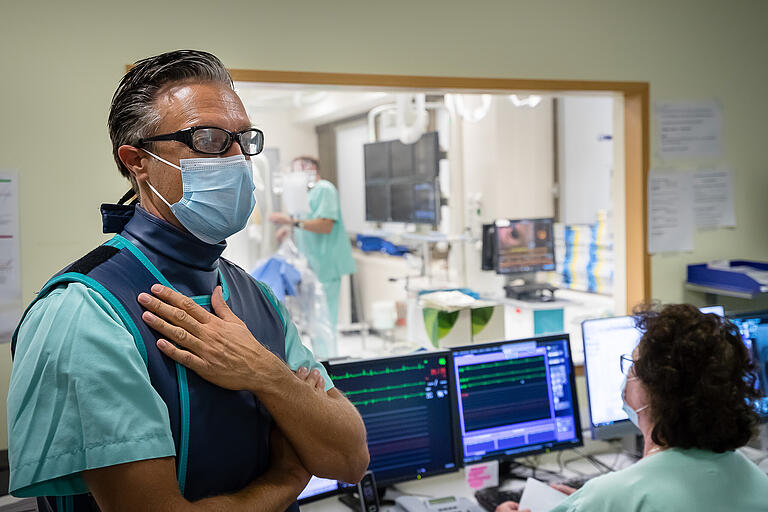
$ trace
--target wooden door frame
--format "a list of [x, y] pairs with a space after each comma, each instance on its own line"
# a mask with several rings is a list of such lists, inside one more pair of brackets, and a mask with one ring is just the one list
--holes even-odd
[[636, 304], [649, 301], [651, 297], [650, 264], [646, 227], [647, 211], [647, 183], [649, 168], [649, 129], [650, 125], [649, 92], [649, 82], [553, 80], [487, 78], [329, 73], [232, 69], [230, 73], [234, 81], [293, 85], [339, 86], [369, 87], [375, 89], [389, 88], [426, 90], [442, 90], [446, 92], [494, 93], [527, 91], [547, 93], [572, 93], [594, 92], [619, 93], [624, 97], [625, 188], [626, 273], [626, 303], [628, 311]]

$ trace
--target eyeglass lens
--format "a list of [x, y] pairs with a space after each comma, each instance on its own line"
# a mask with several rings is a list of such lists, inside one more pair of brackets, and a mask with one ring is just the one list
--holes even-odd
[[[222, 129], [216, 128], [203, 128], [194, 131], [192, 135], [192, 143], [195, 150], [206, 153], [220, 153], [224, 152], [228, 149], [230, 142], [230, 137], [228, 132]], [[239, 140], [242, 149], [245, 154], [250, 156], [258, 154], [261, 151], [263, 143], [263, 138], [261, 133], [255, 129], [243, 132], [235, 136]]]

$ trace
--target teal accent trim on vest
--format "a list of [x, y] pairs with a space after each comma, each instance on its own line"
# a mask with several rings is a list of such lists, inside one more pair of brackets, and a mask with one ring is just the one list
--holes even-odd
[[134, 339], [135, 344], [145, 364], [148, 365], [148, 358], [145, 345], [138, 329], [130, 316], [123, 306], [112, 293], [107, 290], [101, 283], [83, 274], [72, 272], [68, 272], [55, 277], [48, 282], [39, 293], [37, 298], [30, 306], [42, 298], [57, 285], [66, 282], [78, 282], [94, 290], [102, 296], [115, 310]]
[[[178, 292], [167, 279], [141, 251], [129, 240], [119, 235], [115, 235], [112, 239], [104, 244], [110, 246], [120, 249], [124, 248], [130, 251], [158, 281], [160, 284]], [[196, 304], [203, 306], [211, 305], [211, 295], [202, 295], [190, 297]], [[223, 274], [219, 268], [219, 278], [222, 288], [222, 294], [225, 301], [229, 299], [229, 290]]]
[[[190, 409], [189, 394], [186, 367], [175, 362], [176, 367], [180, 405], [181, 427], [177, 474], [179, 487], [182, 494], [184, 493], [188, 461], [188, 457], [190, 422]], [[173, 290], [177, 291], [147, 257], [129, 240], [119, 235], [115, 235], [107, 244], [120, 249], [124, 248], [130, 251], [161, 284]], [[190, 297], [199, 305], [210, 305], [210, 296]], [[222, 283], [222, 291], [225, 301], [228, 297], [228, 288], [221, 270], [219, 270], [219, 276]]]
[[179, 390], [181, 415], [180, 430], [181, 430], [179, 454], [179, 460], [177, 472], [179, 488], [183, 496], [185, 488], [188, 460], [190, 421], [190, 408], [188, 384], [186, 368], [179, 363], [175, 363]]
[[58, 512], [64, 512], [64, 504], [63, 497], [57, 495], [56, 500], [56, 508]]
[[267, 298], [277, 313], [281, 321], [284, 335], [287, 331], [287, 324], [285, 319], [277, 302], [277, 299], [267, 285], [260, 281], [256, 281], [257, 285], [262, 292]]

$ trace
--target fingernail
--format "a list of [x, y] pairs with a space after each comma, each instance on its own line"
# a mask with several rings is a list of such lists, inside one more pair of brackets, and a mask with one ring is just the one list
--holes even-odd
[[163, 349], [168, 347], [168, 342], [162, 339], [158, 339], [157, 342], [157, 344], [158, 348]]
[[138, 301], [142, 304], [146, 305], [150, 303], [151, 301], [151, 297], [147, 294], [145, 293], [141, 293], [138, 297]]
[[153, 286], [152, 284], [151, 291], [154, 293], [158, 293], [162, 291], [163, 287], [162, 285], [158, 284], [154, 284]]
[[300, 367], [298, 371], [299, 374], [303, 376], [307, 374], [308, 370], [306, 367]]
[[314, 376], [319, 376], [320, 374], [319, 370], [315, 369], [311, 371]]
[[146, 321], [150, 321], [151, 322], [157, 320], [157, 317], [152, 313], [148, 311], [146, 311], [142, 314], [142, 318]]

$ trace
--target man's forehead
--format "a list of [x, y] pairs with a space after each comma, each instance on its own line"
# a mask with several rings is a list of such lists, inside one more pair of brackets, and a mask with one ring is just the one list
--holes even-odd
[[239, 98], [232, 89], [222, 84], [214, 83], [188, 83], [186, 84], [173, 84], [159, 91], [156, 102], [156, 106], [162, 119], [161, 124], [166, 126], [173, 125], [179, 129], [191, 126], [208, 124], [232, 130], [244, 129], [250, 125], [247, 114]]

